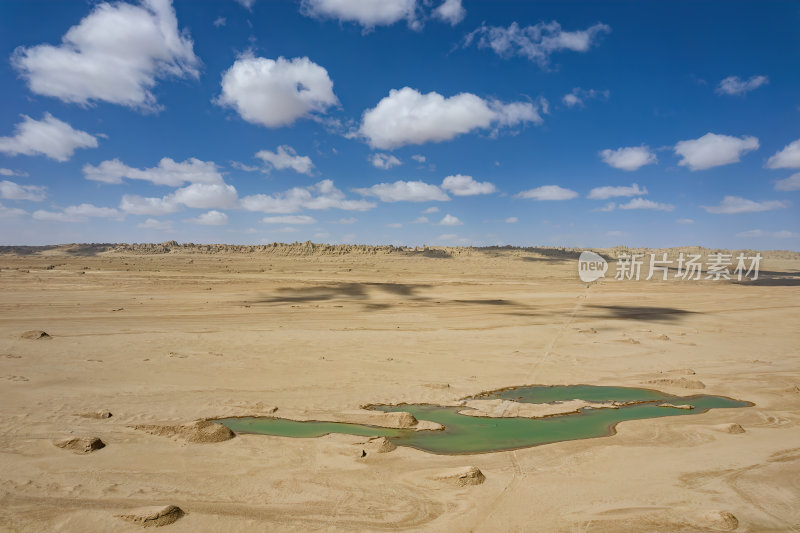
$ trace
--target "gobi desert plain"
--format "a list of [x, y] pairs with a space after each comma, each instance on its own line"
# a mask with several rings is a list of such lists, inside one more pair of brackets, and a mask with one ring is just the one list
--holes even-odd
[[[783, 531], [800, 529], [800, 370], [798, 366], [800, 253], [764, 251], [758, 280], [614, 280], [615, 258], [626, 250], [595, 250], [610, 261], [608, 276], [590, 284], [578, 280], [577, 251], [551, 248], [403, 248], [337, 245], [197, 246], [170, 242], [159, 245], [81, 245], [3, 248], [0, 257], [0, 379], [0, 529], [19, 531], [138, 531], [144, 526], [163, 526], [170, 531], [538, 531]], [[435, 422], [367, 407], [429, 404], [470, 409], [488, 434], [499, 420], [579, 420], [597, 411], [621, 412], [631, 408], [571, 400], [538, 405], [476, 398], [481, 393], [526, 385], [584, 385], [637, 388], [677, 396], [679, 402], [658, 407], [663, 415], [623, 421], [592, 437], [478, 453], [427, 451], [397, 439], [338, 433], [305, 438], [232, 431], [213, 420], [263, 416], [281, 420], [349, 422], [362, 429], [390, 428], [398, 434], [448, 431]], [[690, 409], [706, 394], [740, 401], [735, 408]]]

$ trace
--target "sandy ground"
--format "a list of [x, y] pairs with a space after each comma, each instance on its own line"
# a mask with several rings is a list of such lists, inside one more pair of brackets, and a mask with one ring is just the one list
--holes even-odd
[[[575, 260], [558, 254], [519, 252], [300, 255], [166, 253], [146, 255], [83, 248], [0, 254], [0, 531], [139, 531], [141, 527], [116, 517], [138, 507], [173, 504], [187, 513], [166, 531], [656, 531], [729, 530], [748, 531], [800, 531], [800, 280], [787, 276], [800, 270], [800, 254], [769, 255], [761, 268], [772, 272], [763, 283], [604, 281], [588, 286], [577, 280]], [[752, 401], [755, 407], [622, 423], [614, 436], [480, 455], [442, 456], [405, 448], [361, 458], [363, 438], [341, 435], [306, 440], [243, 434], [224, 442], [196, 444], [131, 428], [136, 425], [181, 424], [202, 418], [272, 414], [295, 418], [331, 419], [370, 403], [449, 402], [490, 389], [527, 384], [580, 384], [646, 386], [678, 394], [708, 393]], [[52, 443], [70, 437], [100, 437], [106, 447], [79, 455]], [[441, 473], [475, 465], [486, 475], [483, 484], [461, 486]], [[33, 340], [19, 337], [26, 330], [45, 330], [52, 338]], [[114, 415], [106, 420], [77, 416], [103, 409]], [[745, 433], [726, 433], [724, 424], [741, 424]]]

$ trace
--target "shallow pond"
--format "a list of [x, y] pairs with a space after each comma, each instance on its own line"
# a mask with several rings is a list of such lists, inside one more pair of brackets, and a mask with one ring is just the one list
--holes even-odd
[[[493, 418], [469, 416], [458, 413], [466, 408], [426, 404], [376, 405], [372, 409], [389, 412], [394, 411], [410, 412], [419, 420], [429, 420], [444, 425], [443, 431], [417, 431], [405, 429], [393, 429], [357, 424], [310, 421], [305, 422], [263, 417], [221, 419], [217, 421], [237, 432], [263, 434], [288, 437], [316, 437], [332, 433], [340, 433], [363, 436], [385, 436], [397, 445], [411, 447], [438, 454], [458, 454], [481, 453], [515, 449], [557, 442], [613, 435], [616, 424], [622, 421], [673, 416], [689, 416], [702, 413], [712, 409], [746, 407], [751, 403], [718, 396], [702, 395], [679, 397], [648, 389], [575, 385], [571, 386], [537, 386], [508, 389], [485, 394], [470, 399], [502, 399], [525, 403], [548, 403], [579, 399], [592, 402], [637, 402], [616, 408], [582, 409], [577, 413], [557, 415], [534, 419], [526, 418]], [[657, 406], [662, 403], [691, 404], [695, 409], [687, 410]]]

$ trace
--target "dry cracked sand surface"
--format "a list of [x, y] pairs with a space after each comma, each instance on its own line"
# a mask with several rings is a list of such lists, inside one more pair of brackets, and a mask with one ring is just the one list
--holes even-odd
[[[696, 531], [784, 531], [800, 529], [800, 253], [766, 253], [759, 283], [599, 281], [590, 287], [577, 281], [575, 254], [554, 250], [431, 250], [387, 253], [386, 249], [290, 247], [254, 249], [162, 246], [142, 247], [84, 246], [0, 249], [0, 531], [139, 531], [144, 526], [163, 526], [168, 531]], [[343, 434], [306, 440], [242, 434], [234, 438], [196, 421], [215, 417], [273, 415], [301, 419], [337, 419], [369, 403], [447, 403], [482, 391], [524, 384], [583, 384], [650, 387], [681, 395], [701, 393], [728, 396], [756, 403], [750, 408], [714, 410], [698, 415], [622, 422], [613, 436], [479, 455], [436, 455]]]

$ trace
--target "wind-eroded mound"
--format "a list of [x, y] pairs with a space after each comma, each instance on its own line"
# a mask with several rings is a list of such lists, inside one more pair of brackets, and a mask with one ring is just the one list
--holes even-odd
[[21, 338], [30, 340], [49, 339], [52, 337], [44, 331], [40, 330], [30, 330], [21, 334]]
[[336, 416], [336, 421], [339, 422], [353, 423], [398, 429], [408, 429], [413, 428], [418, 429], [419, 422], [410, 412], [389, 412], [365, 410], [358, 410], [354, 411], [346, 411]]
[[442, 471], [434, 475], [433, 479], [447, 482], [459, 486], [479, 485], [485, 481], [485, 477], [481, 470], [473, 466], [467, 466], [450, 469]]
[[60, 448], [66, 449], [79, 454], [87, 454], [103, 448], [107, 445], [98, 437], [72, 437], [54, 441], [54, 445]]
[[711, 426], [713, 430], [725, 433], [736, 434], [740, 434], [745, 433], [745, 429], [741, 425], [734, 423], [727, 423]]
[[659, 379], [650, 380], [645, 383], [649, 384], [662, 385], [667, 386], [688, 389], [704, 389], [705, 385], [702, 381], [683, 378], [661, 378]]
[[696, 516], [694, 521], [705, 530], [716, 531], [732, 531], [737, 529], [739, 525], [738, 519], [734, 515], [729, 512], [720, 510], [712, 510], [701, 513]]
[[577, 413], [582, 409], [589, 408], [594, 409], [607, 408], [616, 409], [622, 404], [615, 402], [591, 402], [578, 399], [560, 402], [533, 404], [500, 399], [490, 400], [469, 400], [465, 404], [468, 409], [461, 410], [458, 414], [480, 417], [503, 418], [507, 417], [514, 418], [518, 417], [525, 418], [540, 418], [552, 416]]
[[669, 403], [665, 402], [658, 405], [658, 407], [669, 408], [679, 409], [684, 410], [691, 410], [695, 407], [689, 404], [677, 404]]
[[397, 449], [396, 445], [385, 437], [372, 437], [362, 444], [363, 449], [368, 452], [375, 453], [387, 453]]
[[91, 412], [80, 413], [76, 415], [84, 418], [105, 419], [112, 417], [112, 413], [105, 409], [95, 411]]
[[234, 438], [235, 434], [228, 428], [221, 424], [205, 420], [200, 420], [181, 425], [137, 425], [132, 428], [143, 431], [154, 435], [168, 437], [176, 437], [190, 443], [213, 443], [225, 441]]
[[146, 507], [132, 510], [125, 514], [117, 515], [120, 519], [145, 527], [158, 527], [168, 525], [173, 523], [179, 519], [185, 514], [183, 510], [173, 504], [161, 507]]

